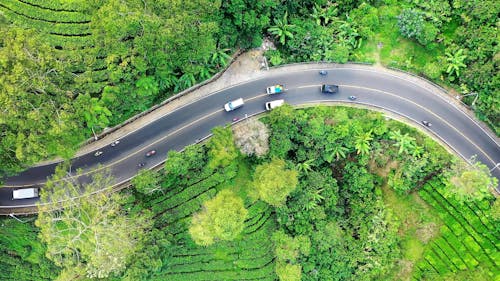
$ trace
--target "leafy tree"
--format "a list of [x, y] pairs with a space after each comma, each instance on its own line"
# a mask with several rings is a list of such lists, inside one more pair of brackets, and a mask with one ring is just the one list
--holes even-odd
[[475, 200], [479, 201], [483, 199], [491, 196], [490, 191], [498, 186], [498, 180], [494, 177], [491, 174], [488, 167], [475, 159], [474, 157], [469, 161], [473, 164], [470, 165], [463, 161], [457, 160], [447, 172], [446, 174], [447, 182], [446, 180], [445, 196], [451, 196], [463, 202], [466, 201]]
[[285, 202], [287, 197], [295, 188], [298, 182], [297, 178], [298, 174], [296, 170], [285, 170], [285, 161], [276, 158], [267, 163], [257, 166], [253, 178], [253, 185], [255, 188], [259, 198], [267, 203], [276, 207], [282, 206]]
[[132, 183], [137, 190], [141, 193], [146, 194], [150, 194], [161, 189], [161, 186], [159, 182], [158, 173], [152, 170], [142, 170], [132, 179]]
[[279, 260], [276, 264], [276, 273], [278, 276], [279, 280], [286, 281], [300, 281], [302, 275], [301, 271], [302, 269], [300, 264], [293, 264], [287, 263], [280, 261]]
[[270, 24], [271, 10], [279, 4], [279, 1], [273, 0], [260, 1], [248, 0], [223, 0], [219, 9], [220, 17], [220, 30], [218, 34], [219, 46], [225, 48], [239, 46], [242, 48], [256, 47], [260, 45], [262, 41], [261, 37], [263, 29]]
[[455, 52], [448, 51], [444, 54], [446, 55], [447, 67], [446, 71], [452, 81], [456, 78], [460, 77], [460, 72], [461, 68], [465, 68], [466, 66], [464, 62], [467, 57], [467, 56], [463, 54], [463, 49], [459, 49], [459, 50]]
[[422, 32], [424, 24], [424, 18], [422, 13], [414, 9], [404, 9], [398, 17], [398, 26], [401, 33], [404, 37], [409, 38], [415, 38]]
[[209, 149], [208, 155], [210, 159], [208, 165], [210, 168], [214, 169], [218, 167], [224, 167], [228, 165], [238, 156], [238, 152], [233, 140], [233, 134], [231, 129], [229, 126], [224, 128], [222, 127], [217, 127], [212, 130], [213, 135], [207, 145]]
[[44, 159], [58, 155], [68, 158], [74, 153], [78, 144], [84, 137], [82, 123], [75, 115], [75, 110], [72, 104], [73, 93], [64, 89], [73, 85], [73, 80], [67, 69], [66, 62], [57, 59], [55, 50], [43, 42], [43, 35], [32, 30], [18, 28], [10, 25], [0, 24], [0, 102], [1, 106], [0, 123], [0, 129], [2, 133], [0, 140], [0, 176], [17, 172], [26, 167]]
[[81, 115], [87, 126], [91, 128], [104, 128], [110, 123], [109, 118], [112, 114], [107, 107], [103, 105], [101, 101], [97, 98], [91, 97], [90, 94], [83, 94], [78, 96], [75, 102], [75, 106], [77, 109], [77, 114]]
[[78, 183], [76, 177], [67, 177], [65, 166], [61, 166], [56, 169], [54, 176], [48, 180], [46, 185], [42, 190], [39, 205], [39, 215], [35, 223], [40, 229], [40, 239], [47, 244], [46, 256], [63, 269], [59, 279], [76, 279], [80, 276], [86, 276], [90, 278], [104, 278], [121, 273], [130, 261], [139, 245], [143, 235], [150, 226], [148, 215], [136, 215], [132, 217], [127, 216], [121, 208], [120, 204], [125, 198], [123, 194], [113, 193], [111, 188], [115, 180], [105, 171], [94, 172], [91, 176], [90, 182], [84, 184]]
[[284, 281], [293, 280], [301, 280], [301, 266], [296, 263], [300, 253], [301, 255], [308, 256], [310, 252], [310, 239], [306, 236], [290, 237], [282, 231], [278, 231], [273, 234], [272, 239], [275, 245], [275, 250], [277, 261], [275, 269], [279, 279]]
[[244, 222], [248, 214], [248, 212], [244, 206], [243, 200], [230, 190], [226, 189], [219, 192], [214, 198], [204, 202], [202, 210], [199, 212], [194, 214], [189, 228], [189, 232], [193, 240], [199, 245], [207, 246], [219, 241], [227, 241], [235, 239], [240, 234], [244, 227]]
[[256, 119], [248, 119], [243, 122], [232, 127], [233, 132], [236, 145], [240, 150], [244, 154], [249, 155], [262, 156], [268, 153], [269, 149], [269, 130], [265, 124]]
[[286, 43], [287, 38], [292, 38], [294, 37], [293, 33], [295, 28], [295, 25], [289, 24], [288, 21], [288, 14], [286, 11], [285, 14], [282, 20], [280, 19], [274, 19], [274, 25], [269, 28], [268, 27], [268, 32], [275, 36], [275, 37], [279, 39], [279, 42], [283, 45], [287, 44]]

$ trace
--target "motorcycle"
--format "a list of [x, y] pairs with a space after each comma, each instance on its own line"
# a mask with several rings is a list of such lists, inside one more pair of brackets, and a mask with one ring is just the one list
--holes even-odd
[[325, 70], [320, 70], [319, 73], [320, 75], [325, 76], [329, 73]]
[[349, 96], [349, 100], [353, 101], [357, 99], [357, 97], [355, 96]]

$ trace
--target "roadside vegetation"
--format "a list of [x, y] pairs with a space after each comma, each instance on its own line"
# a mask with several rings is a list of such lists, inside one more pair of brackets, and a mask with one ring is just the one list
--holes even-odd
[[14, 174], [37, 162], [57, 156], [69, 159], [84, 140], [145, 110], [176, 93], [207, 79], [226, 66], [231, 55], [238, 49], [258, 47], [266, 37], [274, 41], [277, 49], [265, 53], [272, 65], [309, 61], [345, 62], [349, 61], [377, 63], [410, 71], [427, 77], [452, 90], [453, 96], [462, 95], [463, 101], [472, 106], [479, 118], [485, 122], [498, 134], [500, 121], [499, 83], [496, 16], [500, 10], [499, 1], [404, 1], [400, 0], [364, 1], [338, 1], [316, 0], [279, 2], [275, 0], [264, 1], [236, 0], [213, 1], [199, 0], [189, 2], [176, 0], [146, 1], [58, 1], [6, 0], [0, 3], [0, 54], [1, 62], [0, 98], [3, 110], [0, 119], [3, 133], [0, 142], [0, 176]]
[[[213, 137], [204, 145], [190, 145], [182, 152], [170, 151], [162, 171], [141, 171], [132, 182], [133, 187], [110, 196], [105, 192], [65, 202], [63, 211], [49, 212], [51, 205], [43, 205], [34, 227], [32, 217], [19, 218], [26, 223], [3, 218], [0, 232], [2, 280], [69, 280], [227, 280], [489, 280], [499, 275], [498, 201], [488, 193], [468, 192], [469, 197], [454, 191], [459, 180], [446, 175], [464, 175], [453, 163], [453, 157], [440, 146], [416, 130], [386, 118], [379, 113], [345, 107], [321, 107], [295, 110], [285, 104], [260, 120], [243, 121], [235, 128], [215, 128]], [[65, 171], [61, 168], [41, 197], [56, 196], [62, 200], [73, 192], [60, 192], [62, 184], [76, 193], [78, 185], [60, 179]], [[105, 170], [95, 175], [97, 185], [83, 185], [83, 189], [90, 193], [98, 186], [109, 186]], [[488, 173], [478, 167], [480, 182], [490, 179]], [[262, 130], [268, 133], [267, 138], [247, 138]], [[268, 147], [267, 153], [261, 153], [263, 147]]]

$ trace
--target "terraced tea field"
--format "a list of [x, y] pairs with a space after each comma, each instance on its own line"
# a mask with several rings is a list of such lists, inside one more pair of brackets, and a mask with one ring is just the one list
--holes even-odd
[[79, 83], [83, 87], [79, 91], [94, 94], [99, 94], [107, 84], [108, 76], [104, 59], [105, 55], [95, 48], [95, 39], [91, 30], [91, 16], [87, 11], [92, 9], [86, 5], [84, 1], [70, 1], [67, 3], [59, 3], [59, 1], [9, 0], [4, 0], [0, 2], [0, 12], [10, 21], [17, 26], [33, 29], [39, 32], [43, 33], [43, 41], [56, 49], [58, 58], [62, 60], [69, 61], [73, 67], [72, 71], [77, 80], [85, 81], [87, 83]]
[[191, 240], [188, 228], [192, 214], [200, 210], [202, 203], [214, 196], [219, 191], [220, 186], [224, 186], [233, 181], [236, 174], [236, 166], [231, 166], [222, 171], [211, 174], [199, 174], [194, 178], [190, 179], [188, 183], [179, 185], [165, 192], [153, 200], [146, 203], [150, 209], [154, 212], [155, 226], [163, 231], [173, 243], [168, 251], [173, 253], [168, 260], [164, 262], [161, 272], [154, 276], [151, 280], [187, 280], [191, 281], [212, 280], [276, 280], [274, 269], [274, 252], [270, 238], [276, 227], [272, 207], [260, 201], [246, 204], [249, 214], [245, 222], [245, 229], [237, 240], [226, 242], [218, 242], [212, 246], [206, 247], [198, 246]]
[[445, 198], [439, 191], [439, 187], [443, 183], [438, 179], [431, 180], [420, 190], [419, 195], [429, 204], [436, 209], [444, 224], [441, 228], [441, 236], [435, 239], [424, 254], [424, 258], [418, 265], [414, 278], [419, 279], [423, 274], [434, 273], [441, 275], [467, 270], [471, 270], [480, 265], [487, 270], [489, 276], [494, 280], [500, 276], [500, 251], [499, 253], [500, 242], [498, 228], [489, 216], [487, 212], [490, 208], [489, 204], [486, 200], [478, 203], [474, 202], [470, 202], [462, 204], [454, 200]]

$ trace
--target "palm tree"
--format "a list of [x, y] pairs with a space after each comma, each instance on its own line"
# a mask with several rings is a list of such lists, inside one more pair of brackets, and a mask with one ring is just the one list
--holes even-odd
[[371, 136], [372, 132], [371, 130], [368, 132], [356, 135], [354, 143], [355, 145], [355, 149], [357, 150], [357, 154], [368, 154], [370, 150], [370, 141], [374, 138]]
[[297, 166], [297, 170], [300, 172], [304, 172], [306, 174], [310, 171], [312, 171], [312, 165], [311, 165], [314, 160], [312, 159], [310, 159], [305, 161], [301, 163], [298, 163]]
[[341, 159], [346, 157], [346, 153], [350, 150], [349, 149], [341, 145], [335, 144], [331, 149], [327, 151], [327, 153], [325, 157], [325, 160], [330, 163], [332, 162], [334, 158], [337, 160]]
[[460, 69], [466, 67], [466, 65], [463, 61], [468, 57], [465, 55], [463, 55], [463, 49], [460, 49], [454, 53], [448, 52], [445, 53], [448, 64], [446, 72], [454, 79], [454, 75], [458, 78], [460, 75]]
[[277, 19], [274, 20], [275, 25], [269, 28], [268, 31], [269, 32], [279, 39], [279, 42], [283, 45], [285, 45], [287, 37], [288, 38], [292, 38], [294, 37], [292, 33], [295, 27], [294, 25], [288, 24], [288, 18], [287, 20], [288, 15], [286, 11], [283, 20]]
[[303, 209], [307, 211], [315, 209], [324, 199], [324, 196], [321, 195], [323, 189], [319, 189], [315, 190], [308, 190], [304, 195], [304, 201], [302, 205]]

